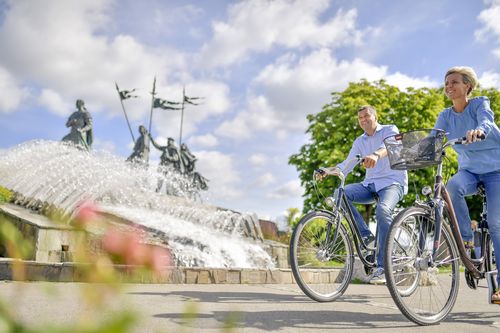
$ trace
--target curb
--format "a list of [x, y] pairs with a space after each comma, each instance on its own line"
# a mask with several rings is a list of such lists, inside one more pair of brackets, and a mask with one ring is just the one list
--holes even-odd
[[[117, 282], [132, 283], [186, 284], [296, 284], [291, 269], [280, 268], [270, 269], [226, 268], [197, 268], [167, 266], [163, 268], [160, 273], [156, 273], [144, 270], [137, 270], [135, 266], [123, 265], [110, 265], [117, 274]], [[7, 258], [0, 258], [0, 280], [46, 281], [53, 282], [89, 282], [87, 277], [81, 273], [92, 264], [68, 262], [57, 263], [22, 260]], [[353, 278], [366, 282], [367, 278], [363, 270], [359, 265], [359, 261], [355, 261]], [[20, 268], [23, 274], [16, 274]]]

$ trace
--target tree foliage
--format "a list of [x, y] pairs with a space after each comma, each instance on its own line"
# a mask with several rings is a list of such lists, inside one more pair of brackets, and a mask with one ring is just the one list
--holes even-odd
[[[310, 142], [302, 146], [298, 153], [290, 156], [289, 163], [297, 168], [302, 186], [305, 190], [303, 212], [323, 206], [322, 199], [313, 188], [312, 176], [315, 169], [326, 166], [334, 166], [345, 159], [356, 137], [362, 134], [362, 130], [359, 126], [357, 120], [357, 109], [363, 105], [373, 105], [377, 111], [379, 123], [384, 124], [395, 124], [401, 132], [425, 128], [433, 128], [436, 119], [440, 111], [451, 105], [442, 92], [442, 88], [408, 88], [405, 92], [388, 84], [383, 80], [373, 82], [363, 81], [352, 83], [342, 92], [333, 92], [331, 101], [323, 107], [320, 113], [307, 115], [309, 126], [306, 132], [310, 134]], [[411, 204], [415, 198], [415, 187], [419, 192], [422, 185], [432, 185], [435, 168], [427, 168], [409, 172], [409, 195], [405, 196], [402, 205], [407, 206]], [[490, 98], [492, 108], [495, 112], [496, 120], [500, 115], [500, 91], [493, 89], [480, 89], [475, 91], [474, 96], [485, 95]], [[364, 171], [363, 167], [358, 167], [346, 178], [346, 183], [361, 181], [364, 177]], [[454, 173], [457, 167], [456, 154], [448, 149], [449, 162], [446, 169], [448, 176]], [[321, 194], [330, 194], [335, 185], [331, 179], [317, 185]]]

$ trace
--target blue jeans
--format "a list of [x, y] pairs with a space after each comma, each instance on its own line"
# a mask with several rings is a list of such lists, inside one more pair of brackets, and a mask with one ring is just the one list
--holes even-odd
[[[487, 209], [488, 227], [491, 237], [497, 260], [500, 259], [500, 171], [493, 172], [482, 174], [475, 174], [465, 170], [459, 170], [450, 180], [446, 186], [451, 198], [457, 218], [462, 238], [467, 241], [472, 240], [473, 236], [471, 226], [471, 221], [468, 208], [465, 197], [477, 193], [477, 185], [480, 181], [484, 184], [487, 202]], [[497, 277], [497, 282], [500, 287], [500, 271]]]
[[377, 192], [373, 183], [369, 183], [367, 187], [359, 183], [350, 184], [345, 187], [345, 193], [349, 204], [360, 231], [362, 237], [369, 236], [371, 232], [363, 218], [353, 203], [364, 204], [372, 204], [378, 201], [376, 208], [377, 232], [377, 267], [384, 268], [384, 253], [385, 241], [388, 230], [392, 222], [392, 213], [396, 205], [403, 198], [403, 187], [397, 184], [393, 184], [381, 189]]

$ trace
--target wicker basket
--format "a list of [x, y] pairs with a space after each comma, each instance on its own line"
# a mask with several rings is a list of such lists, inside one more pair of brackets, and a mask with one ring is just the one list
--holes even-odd
[[421, 129], [419, 130], [411, 131], [390, 136], [384, 139], [384, 143], [387, 149], [391, 169], [398, 170], [410, 170], [423, 168], [441, 163], [444, 140], [446, 136], [444, 131], [436, 129]]

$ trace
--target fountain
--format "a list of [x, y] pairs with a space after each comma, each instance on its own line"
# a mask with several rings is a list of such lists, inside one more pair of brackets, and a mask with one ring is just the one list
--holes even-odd
[[[270, 269], [276, 266], [272, 258], [264, 249], [259, 228], [251, 223], [248, 215], [222, 209], [193, 200], [193, 190], [184, 176], [174, 173], [158, 173], [152, 167], [148, 169], [126, 162], [121, 158], [106, 152], [98, 151], [88, 152], [61, 142], [36, 140], [24, 143], [4, 151], [0, 163], [0, 185], [5, 187], [21, 195], [33, 204], [40, 203], [56, 207], [71, 215], [82, 201], [92, 201], [98, 206], [101, 213], [111, 215], [142, 226], [164, 241], [170, 249], [178, 266], [188, 267], [239, 268], [249, 268]], [[176, 197], [154, 192], [160, 176]]]

